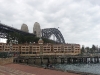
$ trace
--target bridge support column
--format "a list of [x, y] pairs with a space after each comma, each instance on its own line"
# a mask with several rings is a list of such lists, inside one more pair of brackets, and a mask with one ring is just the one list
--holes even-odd
[[61, 58], [57, 58], [57, 63], [61, 64]]
[[91, 56], [90, 60], [90, 63], [93, 63], [93, 58]]
[[97, 59], [98, 58], [94, 57], [94, 63], [97, 63]]
[[99, 57], [97, 57], [97, 63], [99, 63]]
[[64, 64], [64, 58], [61, 58], [61, 64]]

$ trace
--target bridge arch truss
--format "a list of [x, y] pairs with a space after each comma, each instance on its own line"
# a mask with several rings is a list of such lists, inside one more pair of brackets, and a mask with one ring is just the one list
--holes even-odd
[[45, 38], [49, 39], [51, 36], [51, 35], [55, 35], [57, 39], [57, 42], [60, 43], [65, 43], [64, 37], [63, 36], [60, 31], [56, 28], [45, 28], [47, 29], [42, 29], [42, 37]]

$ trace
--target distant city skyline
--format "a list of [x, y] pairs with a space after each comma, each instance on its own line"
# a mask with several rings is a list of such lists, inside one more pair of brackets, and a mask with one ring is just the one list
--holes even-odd
[[11, 1], [5, 0], [0, 0], [0, 22], [7, 25], [12, 26], [18, 29], [21, 29], [21, 26], [24, 22], [29, 28], [29, 32], [32, 33], [33, 31], [33, 26], [35, 22], [37, 22], [41, 25], [41, 29], [48, 28], [58, 28], [61, 32], [65, 39], [66, 43], [78, 43], [78, 44], [91, 47], [93, 44], [96, 45], [100, 46], [100, 28], [100, 9], [100, 0], [58, 0], [60, 1], [56, 0], [9, 0]]

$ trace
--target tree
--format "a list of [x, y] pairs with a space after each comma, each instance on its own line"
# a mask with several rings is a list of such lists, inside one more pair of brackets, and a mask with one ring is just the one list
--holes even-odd
[[85, 49], [83, 45], [81, 49], [81, 53], [82, 55], [85, 51]]
[[92, 53], [94, 53], [96, 49], [95, 45], [92, 45]]
[[90, 52], [90, 48], [88, 47], [85, 48], [87, 51], [88, 54]]
[[[24, 35], [16, 32], [9, 32], [9, 34], [7, 36], [7, 42], [8, 44], [11, 40], [15, 41], [14, 40], [18, 42], [19, 44], [23, 43], [27, 43], [25, 42], [29, 43], [32, 42], [30, 43], [36, 42], [34, 43], [38, 43], [38, 41], [40, 38], [39, 37], [31, 36]], [[49, 39], [43, 38], [42, 38], [45, 44], [46, 43], [58, 43], [54, 41]]]

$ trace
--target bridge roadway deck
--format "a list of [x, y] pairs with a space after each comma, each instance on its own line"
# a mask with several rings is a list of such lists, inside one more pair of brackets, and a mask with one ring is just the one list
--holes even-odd
[[[24, 35], [28, 35], [28, 36], [36, 36], [35, 34], [32, 33], [24, 32], [25, 31], [20, 30], [10, 26], [0, 23], [0, 35], [2, 35], [2, 36], [0, 36], [0, 38], [8, 38], [5, 36], [11, 32], [16, 32]], [[4, 35], [4, 36], [3, 36]]]

